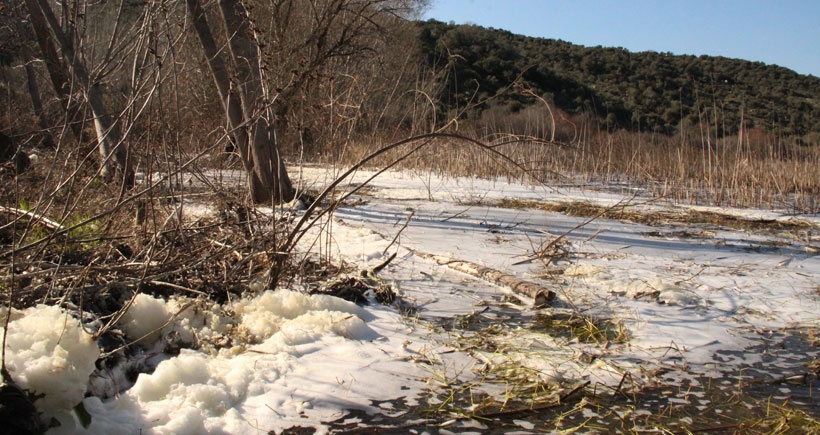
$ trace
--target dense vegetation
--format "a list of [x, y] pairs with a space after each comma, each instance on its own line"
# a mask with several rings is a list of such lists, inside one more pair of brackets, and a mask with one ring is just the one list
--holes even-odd
[[745, 128], [758, 127], [784, 135], [801, 135], [820, 131], [820, 78], [799, 74], [779, 66], [722, 57], [681, 55], [652, 52], [632, 53], [622, 48], [586, 47], [559, 40], [527, 37], [500, 30], [472, 25], [455, 25], [432, 20], [419, 23], [421, 47], [425, 60], [430, 66], [447, 67], [450, 71], [442, 98], [445, 110], [456, 111], [478, 102], [466, 115], [476, 118], [489, 111], [511, 114], [536, 101], [510, 85], [516, 80], [562, 110], [571, 113], [593, 112], [599, 116], [609, 130], [622, 129], [671, 133], [683, 123], [690, 125], [718, 119], [718, 134], [732, 134], [738, 130], [742, 118]]
[[[579, 179], [655, 186], [657, 195], [718, 204], [791, 207], [803, 211], [820, 210], [820, 79], [777, 66], [720, 57], [682, 56], [653, 52], [633, 53], [621, 48], [585, 47], [558, 40], [533, 38], [478, 26], [416, 20], [427, 0], [285, 0], [277, 2], [227, 0], [171, 2], [167, 10], [130, 0], [119, 3], [72, 0], [68, 7], [52, 11], [42, 2], [27, 0], [0, 10], [5, 25], [0, 27], [0, 103], [7, 108], [0, 129], [9, 138], [1, 175], [7, 204], [20, 204], [16, 191], [11, 158], [39, 154], [73, 169], [64, 176], [94, 179], [113, 163], [115, 175], [121, 167], [122, 190], [116, 182], [106, 187], [119, 193], [131, 190], [135, 173], [191, 165], [234, 167], [254, 173], [248, 180], [256, 202], [275, 203], [297, 193], [289, 188], [282, 157], [291, 165], [307, 161], [352, 165], [381, 147], [415, 135], [436, 132], [456, 133], [480, 140], [517, 163], [507, 168], [486, 152], [447, 146], [401, 163], [458, 175], [521, 177], [524, 168], [548, 182]], [[28, 185], [37, 189], [46, 185], [59, 198], [80, 206], [93, 205], [78, 191], [87, 188], [87, 181], [69, 182], [59, 177]], [[232, 21], [225, 5], [247, 6], [239, 22]], [[395, 155], [384, 153], [374, 164], [391, 164]], [[38, 15], [59, 14], [58, 20], [36, 19]], [[217, 150], [234, 150], [228, 159]], [[544, 140], [565, 146], [545, 147]], [[98, 124], [108, 118], [111, 128]]]

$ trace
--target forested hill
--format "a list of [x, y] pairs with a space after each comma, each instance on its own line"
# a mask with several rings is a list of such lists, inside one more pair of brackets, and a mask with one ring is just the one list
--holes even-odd
[[820, 78], [800, 74], [779, 66], [722, 57], [681, 55], [653, 52], [630, 52], [622, 48], [586, 47], [558, 40], [521, 36], [506, 31], [472, 25], [455, 25], [432, 20], [419, 23], [422, 53], [430, 67], [440, 68], [449, 65], [442, 101], [446, 109], [462, 108], [470, 101], [490, 99], [467, 114], [473, 117], [490, 108], [515, 112], [536, 101], [508, 86], [520, 76], [526, 86], [565, 112], [595, 112], [607, 127], [673, 132], [683, 121], [690, 125], [706, 120], [729, 133], [737, 130], [742, 116], [747, 127], [760, 127], [785, 134], [801, 135], [820, 131]]

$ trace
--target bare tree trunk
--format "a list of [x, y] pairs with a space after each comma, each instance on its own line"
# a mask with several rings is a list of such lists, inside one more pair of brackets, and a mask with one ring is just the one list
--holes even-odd
[[248, 21], [247, 12], [238, 0], [220, 0], [220, 7], [230, 43], [230, 55], [239, 86], [232, 86], [230, 72], [219, 51], [199, 0], [186, 0], [186, 5], [204, 52], [227, 117], [229, 127], [247, 172], [251, 198], [256, 203], [280, 203], [292, 200], [295, 193], [278, 149], [273, 118], [266, 101], [257, 42]]
[[49, 123], [43, 108], [39, 86], [34, 68], [32, 63], [33, 59], [27, 47], [23, 44], [23, 52], [28, 90], [34, 111], [38, 119], [39, 126], [42, 132], [43, 145], [50, 148], [55, 147], [53, 137], [49, 129]]
[[267, 100], [263, 81], [258, 44], [255, 31], [251, 28], [247, 12], [239, 0], [220, 0], [220, 6], [228, 35], [230, 49], [242, 97], [242, 107], [245, 121], [250, 123], [250, 149], [253, 162], [253, 173], [249, 176], [251, 196], [255, 203], [280, 203], [292, 200], [295, 192], [286, 170], [277, 142], [273, 115]]
[[37, 31], [37, 29], [47, 29], [48, 25], [44, 15], [39, 9], [28, 7], [31, 24], [34, 28], [36, 37], [45, 62], [46, 67], [54, 89], [61, 100], [66, 111], [68, 125], [77, 140], [85, 143], [86, 139], [83, 134], [83, 118], [79, 102], [72, 98], [70, 78], [68, 69], [61, 59], [54, 45], [53, 39], [47, 31]]
[[251, 175], [253, 168], [250, 151], [248, 134], [244, 125], [241, 100], [237, 90], [232, 88], [228, 68], [220, 54], [204, 12], [198, 0], [186, 0], [188, 11], [191, 16], [194, 27], [204, 51], [211, 73], [220, 96], [221, 103], [226, 113], [229, 132], [239, 152], [246, 171]]
[[[97, 83], [92, 83], [90, 75], [84, 63], [74, 50], [73, 45], [63, 32], [58, 22], [46, 0], [24, 0], [32, 18], [32, 24], [39, 39], [50, 40], [56, 40], [66, 62], [70, 62], [70, 69], [73, 77], [80, 85], [84, 91], [93, 115], [100, 153], [102, 158], [101, 175], [107, 179], [111, 179], [116, 174], [127, 189], [134, 185], [134, 174], [127, 147], [123, 140], [116, 119], [107, 111], [102, 98], [103, 94], [101, 89]], [[35, 21], [35, 14], [42, 18]]]
[[132, 164], [129, 158], [128, 148], [125, 144], [116, 120], [106, 109], [102, 97], [102, 91], [98, 85], [92, 84], [86, 89], [86, 96], [94, 118], [95, 128], [98, 140], [99, 150], [102, 160], [101, 174], [104, 179], [111, 179], [116, 174], [123, 182], [126, 188], [134, 187], [135, 177]]

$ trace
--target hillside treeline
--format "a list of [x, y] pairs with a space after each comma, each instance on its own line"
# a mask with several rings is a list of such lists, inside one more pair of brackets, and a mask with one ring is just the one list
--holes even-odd
[[500, 30], [472, 25], [457, 25], [431, 20], [418, 23], [421, 50], [428, 66], [449, 69], [441, 100], [443, 110], [453, 113], [468, 107], [467, 116], [478, 119], [489, 111], [498, 115], [513, 114], [536, 102], [533, 97], [510, 85], [516, 81], [567, 113], [595, 113], [609, 130], [620, 129], [673, 133], [682, 123], [693, 125], [702, 122], [717, 124], [718, 134], [734, 134], [744, 120], [744, 128], [759, 128], [785, 135], [800, 135], [820, 131], [820, 78], [800, 74], [779, 66], [722, 57], [682, 55], [653, 52], [632, 53], [622, 48], [586, 47], [559, 40], [527, 37]]
[[[648, 132], [674, 136], [685, 130], [697, 136], [699, 126], [708, 125], [707, 139], [733, 135], [742, 127], [814, 144], [820, 134], [820, 79], [764, 63], [708, 56], [683, 56], [651, 52], [633, 53], [621, 48], [585, 47], [558, 40], [527, 37], [480, 26], [413, 20], [427, 3], [423, 0], [290, 0], [278, 3], [248, 1], [253, 44], [259, 48], [260, 103], [275, 122], [277, 143], [284, 155], [338, 159], [352, 142], [376, 144], [451, 125], [474, 127], [474, 131], [530, 134], [572, 142], [582, 125], [606, 131]], [[215, 39], [211, 56], [205, 53], [190, 7], [200, 2], [171, 2], [161, 10], [133, 0], [112, 4], [73, 0], [57, 12], [54, 27], [38, 34], [30, 10], [37, 2], [13, 2], [0, 12], [6, 25], [0, 27], [0, 103], [6, 107], [0, 129], [20, 144], [66, 141], [93, 146], [96, 114], [88, 107], [89, 95], [97, 94], [100, 107], [124, 133], [118, 140], [129, 148], [131, 163], [143, 163], [159, 143], [173, 143], [186, 148], [212, 146], [231, 149], [238, 139], [234, 133], [250, 123], [226, 121], [225, 97], [215, 84], [210, 59], [230, 54], [228, 36], [242, 33], [226, 32], [218, 5], [235, 2], [205, 3], [204, 16]], [[226, 61], [225, 90], [238, 90], [241, 62]], [[72, 59], [83, 59], [88, 77], [78, 81], [68, 66]], [[262, 113], [246, 107], [250, 118]], [[54, 44], [67, 37], [65, 48]], [[555, 112], [550, 117], [543, 104]]]

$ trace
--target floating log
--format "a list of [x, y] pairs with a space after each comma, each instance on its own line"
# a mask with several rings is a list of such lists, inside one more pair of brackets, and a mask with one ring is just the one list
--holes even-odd
[[455, 259], [443, 256], [430, 254], [412, 250], [413, 253], [421, 257], [434, 260], [437, 264], [446, 266], [454, 270], [488, 281], [493, 284], [509, 289], [516, 296], [525, 296], [530, 299], [524, 302], [532, 302], [534, 306], [538, 307], [547, 305], [553, 301], [556, 293], [538, 284], [523, 280], [517, 277], [492, 268], [459, 259]]

